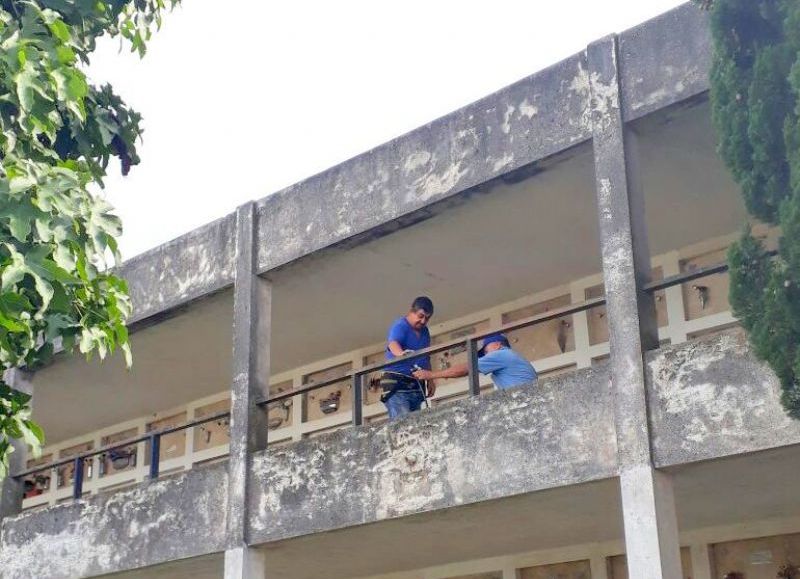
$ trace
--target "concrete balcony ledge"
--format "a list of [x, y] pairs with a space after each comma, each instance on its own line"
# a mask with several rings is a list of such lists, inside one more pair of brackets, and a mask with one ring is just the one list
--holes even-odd
[[49, 579], [96, 576], [224, 550], [226, 515], [227, 473], [225, 464], [218, 464], [113, 493], [102, 494], [4, 519], [0, 528], [0, 576], [4, 579]]
[[[256, 484], [251, 500], [251, 539], [263, 543], [346, 527], [612, 477], [618, 473], [612, 394], [606, 365], [600, 365], [547, 380], [534, 389], [520, 388], [462, 401], [391, 424], [343, 431], [257, 454], [254, 461]], [[763, 450], [800, 443], [800, 422], [788, 418], [779, 403], [780, 386], [772, 371], [753, 356], [740, 329], [718, 334], [648, 353], [648, 384], [652, 443], [657, 467], [666, 467]]]
[[666, 467], [781, 447], [800, 443], [800, 421], [789, 418], [780, 404], [780, 383], [769, 367], [756, 359], [749, 348], [743, 331], [737, 329], [651, 352], [648, 358], [649, 409], [654, 457], [657, 467]]
[[518, 388], [464, 400], [390, 424], [347, 430], [260, 453], [254, 460], [256, 485], [251, 498], [251, 539], [255, 542], [266, 542], [536, 491], [611, 477], [616, 474], [616, 447], [608, 372], [605, 364], [543, 381], [537, 388]]
[[[261, 544], [463, 506], [616, 477], [617, 460], [612, 393], [607, 366], [602, 364], [542, 381], [536, 388], [521, 388], [459, 401], [394, 423], [347, 429], [258, 453], [254, 458], [254, 481], [250, 499], [250, 536], [252, 543]], [[110, 494], [104, 494], [8, 518], [0, 523], [0, 576], [37, 579], [100, 575], [224, 550], [227, 475], [225, 465], [217, 464]], [[787, 418], [779, 402], [779, 385], [772, 371], [752, 357], [741, 332], [733, 331], [651, 352], [648, 356], [648, 384], [652, 441], [657, 467], [669, 467], [800, 443], [800, 423]]]
[[[616, 452], [609, 380], [605, 365], [543, 381], [537, 388], [522, 388], [464, 400], [393, 423], [344, 430], [256, 454], [254, 462], [255, 485], [252, 491], [251, 541], [261, 543], [562, 486], [612, 477], [616, 472]], [[214, 465], [127, 490], [26, 513], [4, 520], [0, 529], [0, 576], [36, 579], [100, 575], [224, 550], [225, 506], [227, 475], [224, 465]]]

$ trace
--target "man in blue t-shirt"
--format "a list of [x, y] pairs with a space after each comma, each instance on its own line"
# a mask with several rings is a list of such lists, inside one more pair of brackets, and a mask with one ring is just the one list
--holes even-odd
[[[505, 389], [518, 386], [531, 385], [537, 381], [538, 375], [531, 363], [525, 358], [510, 347], [508, 340], [503, 334], [497, 333], [486, 337], [479, 352], [478, 369], [481, 374], [490, 374], [495, 385], [499, 389]], [[426, 380], [440, 378], [456, 378], [468, 375], [468, 365], [464, 363], [440, 371], [420, 370], [414, 372], [414, 376], [421, 380]]]
[[[380, 380], [383, 393], [381, 399], [386, 405], [390, 420], [418, 410], [425, 399], [423, 388], [427, 388], [427, 396], [432, 396], [435, 392], [435, 382], [430, 380], [425, 384], [412, 376], [416, 368], [431, 370], [430, 357], [425, 357], [402, 361], [386, 367]], [[408, 313], [394, 321], [388, 331], [385, 357], [388, 361], [431, 346], [430, 334], [427, 325], [433, 313], [433, 304], [429, 297], [421, 296], [414, 300]]]

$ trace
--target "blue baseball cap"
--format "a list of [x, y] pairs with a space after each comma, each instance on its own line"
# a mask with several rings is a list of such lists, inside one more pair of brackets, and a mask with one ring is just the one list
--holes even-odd
[[494, 343], [500, 343], [507, 347], [510, 346], [509, 342], [505, 335], [501, 333], [497, 333], [484, 337], [481, 347], [478, 352], [478, 356], [481, 357], [486, 354], [485, 350], [488, 345]]

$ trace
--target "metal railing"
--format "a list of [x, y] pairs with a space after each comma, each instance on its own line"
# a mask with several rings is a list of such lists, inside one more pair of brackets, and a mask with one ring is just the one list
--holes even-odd
[[[350, 382], [353, 394], [352, 425], [357, 426], [363, 425], [363, 385], [364, 377], [400, 362], [418, 359], [464, 346], [467, 352], [468, 390], [471, 396], [481, 395], [478, 368], [478, 342], [487, 336], [498, 332], [507, 333], [606, 305], [606, 297], [597, 297], [555, 309], [489, 330], [456, 339], [418, 351], [405, 356], [355, 369], [340, 376], [279, 393], [274, 396], [255, 401], [257, 406], [262, 407], [336, 384]], [[160, 441], [163, 436], [195, 427], [210, 422], [229, 418], [230, 412], [226, 411], [134, 437], [46, 464], [28, 469], [12, 476], [18, 480], [42, 472], [54, 470], [67, 464], [73, 463], [73, 498], [78, 499], [83, 495], [83, 466], [86, 461], [100, 455], [146, 441], [150, 442], [149, 478], [153, 480], [159, 477], [160, 451]], [[643, 288], [645, 292], [652, 293], [712, 275], [724, 273], [728, 270], [727, 262], [675, 275], [645, 284]]]
[[[267, 399], [256, 402], [260, 406], [264, 406], [339, 383], [350, 381], [353, 394], [353, 426], [360, 426], [363, 422], [363, 377], [403, 361], [413, 360], [450, 350], [462, 346], [466, 347], [468, 363], [468, 388], [470, 395], [480, 395], [479, 375], [477, 369], [477, 343], [486, 336], [497, 333], [507, 333], [605, 305], [606, 297], [598, 297], [565, 306], [489, 330], [416, 351], [412, 354], [353, 370], [337, 377], [283, 392]], [[721, 263], [715, 265], [684, 272], [645, 284], [642, 289], [648, 293], [652, 293], [702, 278], [727, 272], [729, 264]]]
[[479, 374], [477, 369], [478, 349], [477, 345], [480, 340], [489, 335], [500, 332], [505, 333], [564, 317], [605, 305], [606, 301], [604, 297], [598, 297], [555, 309], [489, 330], [419, 350], [407, 355], [353, 370], [342, 375], [287, 391], [257, 402], [258, 406], [264, 406], [326, 387], [344, 382], [350, 382], [353, 395], [353, 408], [352, 425], [357, 426], [363, 425], [363, 377], [388, 367], [406, 361], [415, 360], [463, 346], [466, 348], [468, 363], [468, 385], [469, 393], [474, 396], [480, 394]]
[[67, 458], [60, 459], [47, 464], [31, 468], [14, 475], [15, 479], [23, 479], [32, 475], [48, 471], [54, 471], [61, 467], [69, 464], [73, 464], [73, 498], [78, 499], [83, 495], [84, 472], [84, 464], [98, 455], [104, 455], [118, 449], [127, 448], [141, 442], [150, 441], [149, 456], [150, 460], [148, 477], [153, 481], [159, 477], [160, 455], [160, 441], [163, 436], [198, 426], [209, 422], [218, 421], [229, 417], [231, 413], [226, 411], [147, 433], [100, 447], [95, 450], [86, 451]]

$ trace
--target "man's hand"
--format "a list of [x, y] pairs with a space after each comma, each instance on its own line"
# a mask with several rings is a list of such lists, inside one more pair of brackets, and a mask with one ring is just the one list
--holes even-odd
[[412, 375], [418, 380], [427, 381], [427, 397], [431, 397], [434, 396], [436, 389], [436, 384], [433, 378], [434, 374], [432, 371], [421, 369], [413, 371]]
[[435, 380], [431, 379], [428, 379], [427, 384], [427, 397], [430, 398], [434, 396], [436, 391], [436, 384]]

